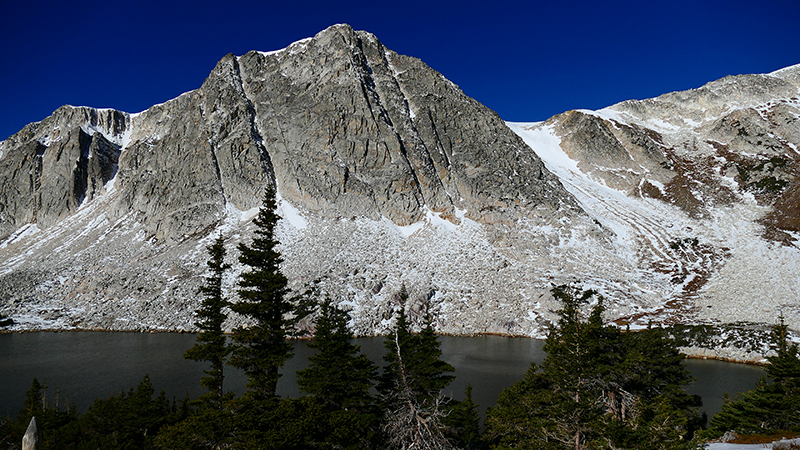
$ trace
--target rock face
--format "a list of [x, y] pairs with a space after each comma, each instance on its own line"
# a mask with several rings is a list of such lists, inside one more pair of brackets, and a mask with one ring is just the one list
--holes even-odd
[[104, 136], [121, 136], [126, 128], [127, 115], [116, 111], [85, 108], [62, 107], [42, 122], [28, 125], [21, 131], [2, 143], [0, 150], [0, 205], [0, 236], [5, 237], [26, 223], [36, 223], [45, 228], [73, 213], [81, 204], [104, 192], [104, 185], [115, 176], [121, 146], [108, 140]]
[[553, 210], [572, 200], [534, 154], [525, 150], [523, 143], [507, 129], [499, 117], [465, 95], [455, 86], [419, 60], [390, 52], [371, 35], [341, 26], [329, 29], [313, 39], [294, 44], [288, 51], [270, 54], [252, 52], [240, 58], [237, 65], [230, 56], [218, 64], [217, 71], [227, 70], [241, 77], [245, 96], [253, 103], [256, 129], [270, 158], [281, 194], [292, 203], [327, 217], [385, 217], [402, 226], [421, 220], [426, 208], [453, 218], [457, 208], [467, 211], [467, 217], [486, 223], [514, 220], [538, 205]]
[[385, 217], [401, 226], [420, 221], [426, 208], [455, 220], [455, 208], [467, 211], [467, 217], [486, 223], [512, 221], [539, 206], [551, 210], [574, 204], [557, 180], [493, 112], [463, 94], [457, 87], [417, 59], [398, 55], [386, 49], [373, 35], [337, 25], [311, 39], [300, 42], [283, 51], [224, 57], [199, 89], [133, 116], [115, 111], [62, 107], [45, 121], [27, 127], [4, 143], [2, 195], [6, 195], [1, 238], [28, 222], [46, 228], [75, 211], [84, 200], [91, 200], [116, 173], [115, 185], [121, 194], [110, 215], [114, 219], [135, 211], [151, 236], [173, 242], [206, 231], [219, 222], [229, 204], [243, 211], [257, 206], [265, 184], [274, 178], [284, 199], [324, 217]]
[[28, 427], [27, 428], [22, 440], [22, 450], [41, 450], [41, 434], [36, 421], [36, 417], [32, 417]]
[[[278, 186], [284, 270], [296, 291], [313, 285], [350, 309], [355, 333], [380, 334], [391, 326], [395, 292], [405, 283], [412, 295], [407, 310], [413, 320], [427, 306], [434, 314], [438, 331], [455, 334], [496, 333], [542, 336], [557, 306], [548, 291], [553, 284], [576, 282], [599, 288], [607, 298], [608, 317], [625, 323], [754, 319], [769, 322], [779, 304], [791, 324], [800, 314], [788, 299], [800, 292], [796, 239], [798, 228], [798, 69], [724, 79], [692, 91], [619, 104], [600, 111], [571, 111], [537, 124], [508, 124], [419, 60], [394, 53], [369, 34], [340, 24], [279, 51], [223, 57], [200, 88], [137, 114], [65, 106], [0, 144], [0, 313], [14, 319], [13, 329], [73, 328], [190, 330], [208, 243], [219, 233], [228, 238], [234, 269], [224, 284], [234, 298], [236, 243], [250, 239], [251, 221], [267, 182]], [[781, 280], [774, 304], [749, 314], [734, 297], [769, 290], [769, 279]], [[781, 269], [770, 275], [750, 276], [757, 269], [745, 260], [755, 250]], [[752, 284], [728, 284], [745, 272]]]
[[[286, 268], [297, 287], [317, 279], [342, 300], [379, 306], [391, 317], [391, 295], [404, 280], [422, 277], [418, 289], [425, 302], [438, 289], [429, 282], [440, 273], [451, 272], [436, 285], [452, 284], [472, 290], [471, 272], [462, 274], [448, 260], [456, 252], [431, 262], [424, 252], [443, 240], [435, 233], [409, 247], [407, 235], [424, 225], [467, 235], [454, 241], [463, 253], [480, 246], [488, 251], [485, 272], [507, 263], [487, 242], [503, 238], [519, 219], [561, 226], [573, 219], [586, 222], [588, 232], [602, 236], [532, 150], [493, 112], [461, 92], [459, 88], [419, 60], [389, 51], [372, 35], [340, 24], [280, 51], [223, 57], [200, 88], [137, 114], [64, 106], [42, 122], [30, 125], [0, 145], [0, 168], [3, 174], [0, 279], [3, 305], [22, 327], [39, 326], [126, 329], [157, 328], [190, 329], [206, 239], [219, 231], [242, 240], [267, 183], [276, 183], [285, 213], [296, 219], [285, 226]], [[372, 333], [385, 329], [382, 317], [365, 316], [353, 325], [359, 332]], [[492, 319], [480, 329], [503, 330], [506, 320]], [[387, 291], [371, 293], [375, 285], [391, 285]], [[355, 289], [347, 279], [357, 273], [360, 278]], [[482, 225], [496, 230], [488, 235]]]

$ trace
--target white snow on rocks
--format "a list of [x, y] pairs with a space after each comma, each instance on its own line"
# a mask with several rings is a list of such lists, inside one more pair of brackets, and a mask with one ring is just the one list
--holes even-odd
[[[573, 194], [588, 213], [615, 234], [614, 243], [620, 255], [651, 262], [652, 269], [641, 263], [642, 278], [634, 284], [653, 289], [666, 299], [678, 297], [692, 278], [688, 277], [679, 285], [657, 284], [658, 271], [654, 267], [680, 266], [700, 277], [707, 268], [708, 260], [683, 261], [675, 258], [670, 246], [683, 239], [694, 239], [718, 249], [718, 253], [727, 255], [700, 292], [691, 298], [696, 305], [694, 317], [699, 320], [728, 322], [747, 321], [774, 323], [779, 314], [783, 313], [792, 327], [800, 326], [800, 307], [795, 300], [800, 297], [800, 247], [767, 241], [761, 236], [763, 228], [755, 221], [769, 210], [746, 195], [732, 206], [712, 207], [709, 217], [697, 219], [690, 218], [676, 207], [654, 199], [631, 197], [580, 171], [576, 163], [563, 152], [552, 127], [541, 123], [507, 123], [543, 160], [548, 169], [557, 175], [568, 191]], [[602, 117], [622, 121], [624, 117], [616, 111], [604, 110], [599, 113]]]

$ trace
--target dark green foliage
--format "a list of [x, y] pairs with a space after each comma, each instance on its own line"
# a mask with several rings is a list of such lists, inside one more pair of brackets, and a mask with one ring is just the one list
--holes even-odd
[[223, 310], [229, 303], [224, 299], [222, 291], [222, 278], [231, 265], [225, 263], [224, 239], [220, 236], [207, 248], [210, 258], [207, 264], [210, 271], [199, 291], [204, 297], [201, 306], [196, 312], [196, 325], [200, 330], [196, 344], [183, 355], [186, 359], [210, 362], [211, 368], [203, 371], [207, 376], [201, 378], [201, 385], [208, 391], [194, 402], [194, 406], [190, 408], [188, 398], [184, 405], [182, 416], [187, 418], [172, 426], [167, 427], [159, 434], [158, 441], [159, 447], [171, 449], [186, 449], [217, 448], [229, 438], [232, 431], [233, 418], [231, 410], [225, 406], [232, 400], [232, 394], [225, 394], [223, 389], [225, 361], [230, 352], [222, 326], [227, 317]]
[[740, 434], [767, 434], [779, 432], [800, 432], [800, 355], [798, 355], [798, 346], [789, 342], [788, 329], [781, 316], [779, 324], [774, 326], [771, 335], [772, 347], [776, 354], [767, 358], [770, 363], [766, 369], [769, 380], [763, 379], [750, 391], [726, 402], [719, 413], [711, 419], [707, 433], [708, 438], [718, 437], [729, 430], [733, 430]]
[[43, 402], [45, 388], [36, 381], [28, 393], [26, 408], [20, 415], [16, 429], [8, 438], [15, 445], [19, 444], [32, 415], [36, 416], [39, 427], [42, 433], [44, 450], [61, 449], [147, 449], [156, 448], [155, 437], [163, 427], [176, 423], [185, 417], [181, 410], [169, 402], [162, 391], [157, 397], [149, 377], [145, 376], [136, 388], [107, 399], [96, 399], [85, 414], [81, 415], [77, 413], [74, 407], [62, 411], [51, 403]]
[[336, 409], [355, 409], [368, 410], [372, 408], [373, 399], [369, 392], [377, 375], [377, 370], [373, 362], [360, 352], [360, 347], [351, 343], [351, 336], [347, 327], [348, 313], [334, 306], [329, 299], [322, 303], [320, 310], [321, 316], [317, 319], [315, 337], [308, 345], [318, 351], [309, 358], [309, 367], [297, 373], [297, 380], [300, 390], [315, 397], [324, 404]]
[[472, 386], [470, 383], [465, 390], [465, 399], [459, 402], [455, 402], [451, 405], [449, 414], [443, 419], [443, 423], [448, 429], [447, 436], [450, 442], [454, 444], [456, 448], [467, 450], [480, 449], [482, 446], [480, 431], [480, 421], [478, 413], [478, 404], [474, 403], [472, 397]]
[[203, 403], [191, 410], [188, 407], [189, 401], [183, 402], [184, 408], [178, 415], [185, 418], [179, 422], [164, 428], [159, 432], [156, 443], [159, 448], [177, 450], [213, 449], [224, 448], [232, 439], [235, 419], [231, 410], [227, 408], [209, 408]]
[[0, 444], [4, 448], [15, 448], [20, 444], [32, 417], [36, 417], [37, 423], [42, 434], [42, 449], [51, 449], [72, 448], [69, 429], [80, 418], [73, 404], [63, 409], [59, 403], [59, 399], [47, 396], [47, 386], [34, 377], [30, 389], [26, 393], [24, 407], [15, 421], [7, 418], [0, 418]]
[[788, 329], [784, 322], [782, 315], [779, 319], [779, 324], [774, 326], [770, 335], [772, 344], [772, 349], [777, 353], [773, 356], [768, 357], [769, 364], [766, 369], [768, 375], [774, 382], [784, 384], [788, 387], [798, 387], [797, 385], [800, 380], [800, 355], [798, 355], [798, 345], [789, 342]]
[[[540, 368], [533, 364], [522, 380], [502, 393], [497, 404], [487, 415], [486, 438], [494, 448], [624, 448], [657, 449], [690, 448], [692, 433], [703, 422], [697, 411], [699, 399], [685, 393], [683, 389], [691, 380], [672, 341], [660, 330], [650, 329], [637, 333], [624, 333], [615, 327], [602, 325], [603, 298], [593, 291], [583, 291], [573, 286], [565, 285], [553, 288], [553, 294], [562, 304], [557, 325], [550, 331], [544, 348], [547, 355]], [[585, 319], [583, 311], [587, 308], [591, 309]]]
[[664, 328], [667, 334], [674, 338], [678, 346], [693, 346], [711, 349], [722, 347], [732, 347], [754, 352], [762, 352], [767, 349], [770, 341], [770, 332], [769, 327], [765, 327], [761, 324], [746, 322], [735, 322], [737, 323], [714, 324], [674, 324]]
[[35, 376], [32, 381], [31, 388], [26, 393], [24, 405], [25, 409], [22, 413], [26, 412], [31, 415], [33, 415], [43, 410], [46, 404], [45, 397], [46, 386], [40, 383]]
[[329, 299], [320, 304], [320, 316], [317, 321], [315, 335], [309, 346], [318, 351], [309, 358], [309, 367], [296, 373], [300, 391], [311, 395], [293, 407], [303, 408], [316, 416], [314, 422], [315, 435], [305, 437], [318, 448], [366, 448], [376, 441], [379, 424], [379, 416], [376, 404], [369, 392], [378, 373], [374, 363], [361, 353], [359, 346], [352, 344], [347, 324], [349, 317], [347, 313], [334, 306]]
[[306, 396], [296, 399], [287, 398], [277, 401], [275, 406], [267, 415], [265, 420], [258, 427], [243, 426], [229, 442], [230, 448], [287, 450], [326, 449], [365, 449], [382, 447], [364, 439], [367, 434], [376, 431], [374, 421], [363, 421], [364, 416], [350, 413], [346, 410], [331, 411], [314, 396]]
[[755, 187], [764, 192], [771, 193], [777, 193], [781, 192], [784, 188], [790, 184], [788, 180], [778, 179], [772, 176], [770, 176], [762, 179], [755, 183]]
[[768, 159], [761, 159], [753, 161], [737, 163], [736, 168], [738, 172], [738, 180], [745, 190], [760, 192], [766, 194], [773, 194], [781, 192], [785, 187], [789, 185], [789, 181], [779, 178], [774, 175], [777, 169], [785, 168], [789, 160], [776, 156]]
[[154, 438], [161, 427], [175, 421], [174, 410], [162, 391], [158, 396], [154, 397], [155, 391], [147, 375], [135, 389], [131, 389], [127, 394], [123, 392], [116, 396], [101, 400], [96, 400], [79, 422], [80, 445], [76, 448], [131, 449], [139, 449], [154, 448]]
[[288, 292], [286, 277], [280, 272], [281, 256], [276, 249], [275, 228], [280, 217], [276, 213], [275, 190], [270, 185], [266, 190], [262, 206], [254, 222], [257, 228], [250, 247], [241, 243], [238, 247], [240, 253], [239, 261], [250, 269], [241, 274], [239, 294], [241, 301], [232, 304], [230, 308], [250, 321], [250, 326], [237, 328], [233, 335], [235, 346], [230, 360], [231, 364], [243, 370], [248, 378], [248, 396], [256, 402], [250, 406], [269, 403], [277, 399], [276, 394], [279, 370], [292, 355], [292, 347], [286, 340], [290, 322], [286, 317], [293, 309], [286, 297]]
[[227, 315], [222, 311], [228, 304], [222, 294], [222, 281], [225, 271], [231, 267], [224, 262], [225, 256], [224, 239], [220, 236], [207, 248], [210, 258], [207, 264], [211, 272], [205, 279], [204, 283], [198, 290], [204, 297], [200, 308], [195, 312], [196, 320], [195, 324], [201, 332], [198, 336], [196, 344], [184, 353], [184, 358], [196, 361], [204, 361], [210, 363], [211, 368], [203, 371], [207, 375], [201, 378], [201, 384], [208, 392], [202, 399], [217, 409], [221, 409], [223, 400], [224, 364], [229, 353], [222, 327]]
[[[438, 339], [433, 330], [432, 323], [432, 317], [426, 312], [421, 332], [417, 334], [411, 332], [407, 316], [402, 305], [397, 318], [394, 333], [388, 336], [384, 344], [386, 351], [383, 359], [388, 363], [384, 368], [379, 385], [379, 391], [384, 397], [393, 395], [398, 389], [400, 382], [400, 375], [399, 358], [402, 358], [407, 384], [419, 403], [429, 402], [440, 395], [442, 389], [446, 387], [455, 378], [452, 374], [455, 370], [450, 364], [441, 359], [441, 351]], [[405, 286], [402, 286], [399, 296], [403, 306], [408, 297]]]
[[485, 439], [491, 444], [491, 448], [502, 449], [560, 449], [565, 448], [564, 444], [553, 438], [558, 429], [558, 424], [553, 419], [563, 412], [561, 406], [564, 400], [553, 389], [553, 385], [541, 372], [536, 364], [532, 363], [522, 380], [502, 391], [495, 406], [489, 409], [485, 426]]

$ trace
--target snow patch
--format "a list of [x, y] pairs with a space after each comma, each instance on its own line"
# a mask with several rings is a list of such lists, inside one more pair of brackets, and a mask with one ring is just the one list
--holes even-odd
[[[282, 49], [270, 51], [257, 51], [261, 55], [267, 57], [279, 54], [288, 50], [288, 54], [292, 55], [300, 53], [304, 53], [307, 49], [308, 42], [313, 38], [309, 37], [294, 42]], [[237, 60], [241, 58], [240, 55]]]
[[423, 218], [417, 222], [404, 226], [399, 226], [389, 221], [403, 235], [407, 238], [428, 225], [440, 230], [447, 232], [454, 232], [467, 222], [476, 223], [465, 217], [465, 211], [455, 208], [455, 217], [459, 220], [460, 226], [447, 219], [442, 217], [442, 213], [432, 211], [426, 205], [423, 209]]
[[21, 241], [40, 232], [40, 228], [35, 224], [26, 224], [21, 227], [11, 234], [7, 239], [0, 243], [0, 249], [4, 249], [8, 246]]
[[282, 198], [278, 192], [276, 195], [277, 205], [277, 212], [282, 218], [296, 229], [300, 230], [308, 228], [308, 222], [292, 204], [287, 200]]
[[517, 123], [507, 122], [507, 124], [514, 132], [522, 137], [525, 142], [545, 163], [549, 170], [570, 178], [577, 175], [581, 174], [576, 161], [569, 158], [560, 146], [560, 138], [556, 136], [553, 125], [544, 125], [540, 122], [530, 123]]
[[385, 218], [383, 219], [395, 226], [399, 231], [403, 235], [408, 238], [413, 234], [424, 227], [426, 221], [422, 220], [418, 221], [409, 225], [404, 226], [400, 226], [395, 224], [388, 219]]

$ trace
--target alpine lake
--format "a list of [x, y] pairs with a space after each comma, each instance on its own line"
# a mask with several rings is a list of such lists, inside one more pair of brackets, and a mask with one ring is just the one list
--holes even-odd
[[[170, 399], [182, 400], [188, 396], [194, 398], [203, 392], [199, 382], [207, 365], [183, 359], [183, 353], [195, 344], [196, 335], [188, 333], [153, 333], [67, 331], [63, 332], [33, 332], [0, 334], [0, 415], [15, 417], [23, 407], [24, 399], [34, 377], [47, 386], [47, 401], [62, 408], [73, 403], [81, 413], [85, 411], [95, 398], [107, 398], [136, 387], [145, 375], [149, 375], [157, 393], [163, 389]], [[444, 393], [456, 399], [463, 399], [465, 389], [469, 383], [473, 388], [473, 400], [480, 405], [481, 415], [485, 417], [486, 408], [494, 405], [501, 391], [522, 378], [532, 362], [540, 363], [545, 355], [542, 340], [493, 336], [459, 337], [439, 336], [443, 358], [456, 368], [455, 379]], [[703, 410], [710, 417], [720, 410], [725, 394], [733, 395], [751, 389], [766, 372], [757, 366], [711, 360], [689, 359], [685, 363], [696, 380], [686, 391], [703, 397]], [[295, 372], [308, 366], [308, 358], [314, 352], [305, 340], [293, 341], [295, 354], [282, 371], [283, 375], [279, 381], [279, 393], [287, 398], [301, 396], [295, 382]], [[384, 337], [354, 338], [363, 353], [379, 365], [383, 363]], [[246, 379], [241, 372], [231, 368], [226, 371], [225, 390], [240, 393], [244, 392]]]

